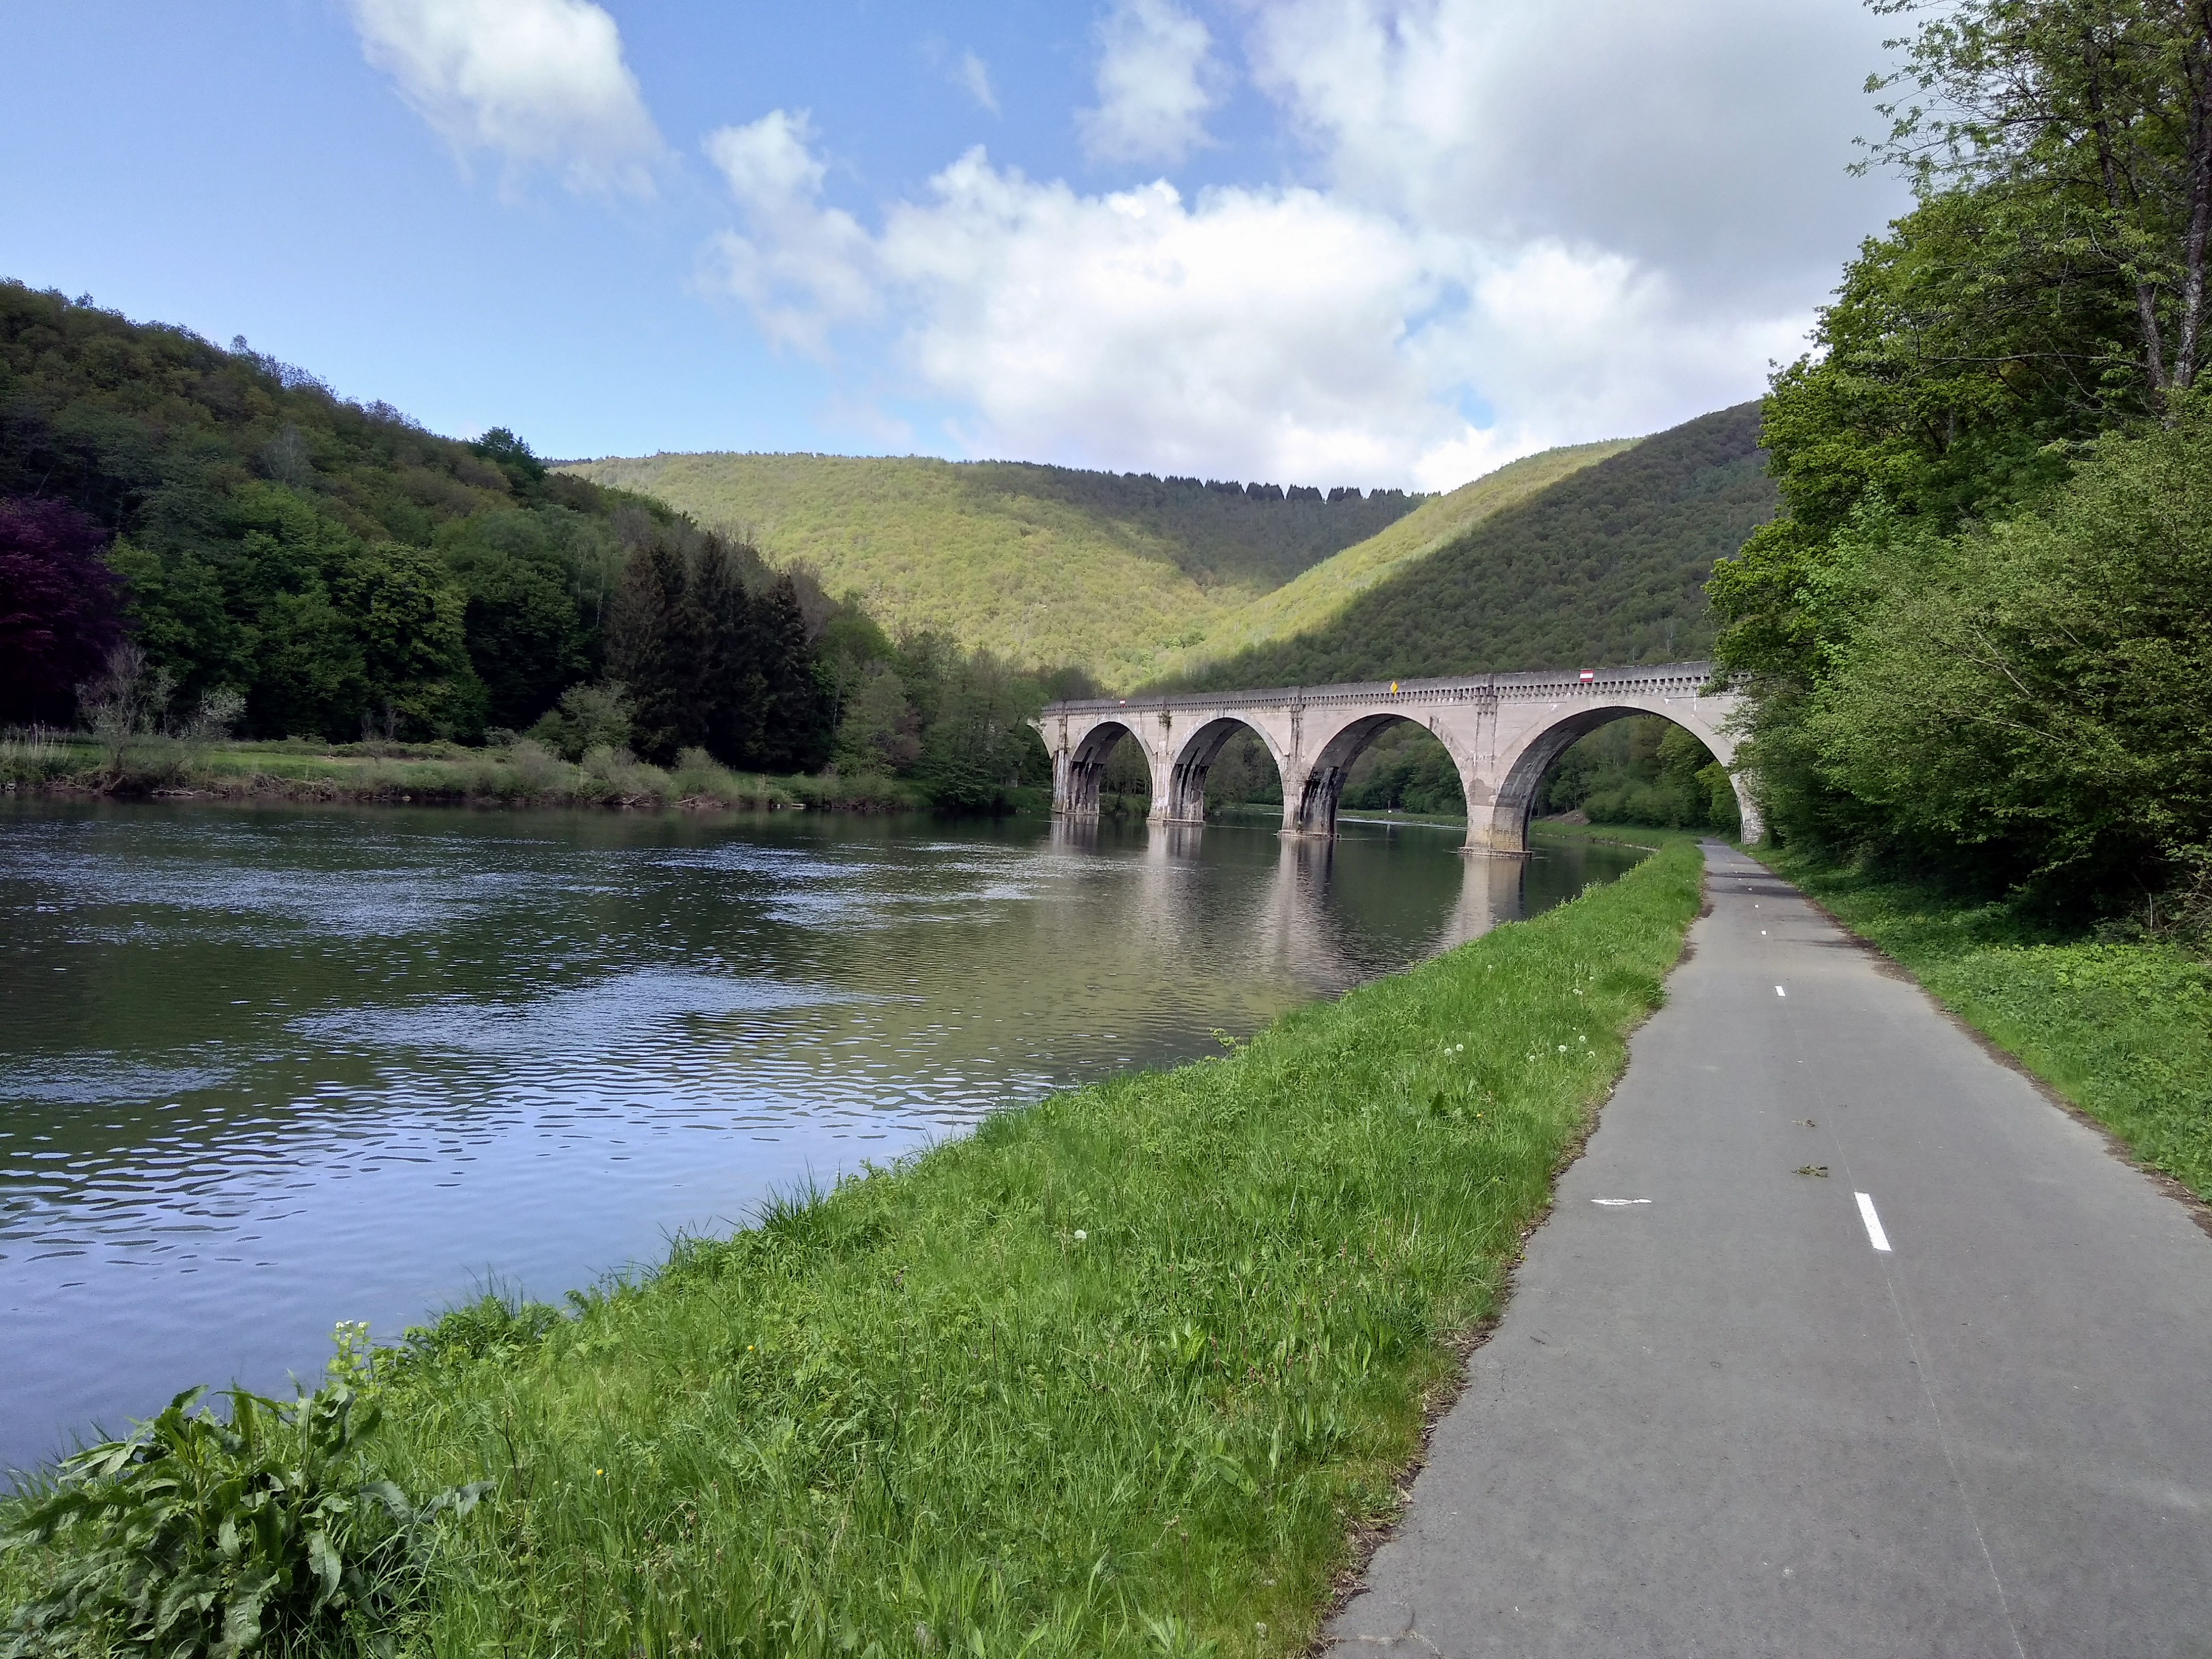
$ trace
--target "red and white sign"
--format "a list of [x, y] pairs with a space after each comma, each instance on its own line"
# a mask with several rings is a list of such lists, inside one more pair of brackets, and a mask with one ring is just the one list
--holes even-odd
[[1595, 680], [1595, 671], [1581, 671], [1579, 678], [1582, 682], [1590, 682]]

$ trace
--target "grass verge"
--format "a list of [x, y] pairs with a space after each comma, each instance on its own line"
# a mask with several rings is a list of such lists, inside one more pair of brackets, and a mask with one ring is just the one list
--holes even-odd
[[[404, 1650], [451, 1654], [1260, 1655], [1303, 1650], [1362, 1529], [1390, 1516], [1430, 1409], [1455, 1377], [1465, 1337], [1493, 1313], [1521, 1242], [1625, 1060], [1626, 1035], [1654, 1008], [1701, 897], [1701, 860], [1679, 843], [1577, 901], [1337, 1000], [1297, 1011], [1223, 1055], [1164, 1073], [1131, 1074], [1001, 1115], [919, 1158], [776, 1206], [732, 1237], [682, 1241], [654, 1274], [578, 1298], [572, 1315], [488, 1303], [453, 1314], [378, 1366], [382, 1470], [410, 1492], [495, 1481], [469, 1519], [451, 1524], [420, 1608], [393, 1635]], [[21, 1599], [40, 1562], [23, 1557], [0, 1598]]]
[[[448, 743], [327, 744], [302, 741], [195, 743], [161, 737], [137, 737], [113, 752], [82, 738], [43, 734], [0, 737], [0, 793], [377, 804], [396, 802], [524, 806], [677, 806], [757, 810], [785, 807], [877, 813], [930, 811], [932, 804], [920, 783], [878, 775], [773, 777], [726, 769], [700, 750], [687, 750], [673, 768], [656, 768], [611, 750], [593, 750], [574, 763], [527, 738], [502, 748], [472, 749]], [[1009, 789], [1010, 810], [1049, 811], [1049, 790]]]
[[2175, 945], [2158, 943], [2109, 943], [2055, 936], [2011, 904], [1962, 902], [1932, 885], [1856, 866], [1834, 865], [1793, 850], [1761, 847], [1756, 854], [1829, 910], [1838, 921], [1902, 964], [1938, 1000], [2112, 1133], [2143, 1164], [2173, 1177], [2212, 1202], [2212, 962]]

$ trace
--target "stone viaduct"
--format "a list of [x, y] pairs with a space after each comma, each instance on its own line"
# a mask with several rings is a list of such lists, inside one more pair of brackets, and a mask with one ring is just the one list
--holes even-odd
[[1249, 729], [1266, 745], [1283, 780], [1285, 836], [1331, 839], [1346, 777], [1358, 754], [1401, 720], [1423, 726], [1442, 742], [1457, 767], [1468, 806], [1468, 850], [1523, 853], [1537, 787], [1552, 763], [1579, 737], [1616, 719], [1656, 714], [1691, 731], [1731, 770], [1747, 841], [1762, 835], [1757, 809], [1735, 768], [1737, 694], [1713, 688], [1713, 664], [1692, 661], [1652, 666], [1070, 701], [1048, 705], [1036, 722], [1054, 763], [1054, 816], [1079, 819], [1098, 815], [1101, 778], [1109, 756], [1125, 738], [1137, 744], [1151, 771], [1151, 821], [1168, 824], [1203, 822], [1206, 773], [1233, 735]]

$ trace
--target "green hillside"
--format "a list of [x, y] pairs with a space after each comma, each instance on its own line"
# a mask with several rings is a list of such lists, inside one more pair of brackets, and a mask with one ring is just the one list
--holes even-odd
[[[1754, 527], [1772, 517], [1778, 495], [1759, 447], [1759, 404], [1753, 402], [1704, 416], [1628, 447], [1599, 446], [1534, 458], [1523, 468], [1595, 451], [1589, 463], [1516, 501], [1500, 504], [1424, 558], [1401, 558], [1374, 573], [1374, 546], [1351, 550], [1304, 575], [1298, 586], [1348, 596], [1317, 625], [1195, 665], [1175, 664], [1156, 685], [1218, 688], [1332, 682], [1697, 658], [1710, 652], [1715, 630], [1703, 588], [1717, 559], [1735, 554]], [[1423, 509], [1436, 512], [1491, 479]], [[1397, 529], [1418, 536], [1417, 514]], [[1287, 609], [1291, 588], [1270, 598]]]
[[1316, 633], [1342, 614], [1358, 596], [1455, 541], [1473, 526], [1553, 486], [1565, 477], [1631, 447], [1635, 440], [1617, 440], [1553, 449], [1516, 461], [1443, 496], [1432, 497], [1386, 529], [1305, 570], [1282, 586], [1231, 611], [1208, 628], [1204, 639], [1165, 662], [1160, 678], [1171, 679], [1197, 675], [1205, 667], [1271, 642]]
[[643, 492], [705, 524], [744, 530], [774, 562], [811, 564], [832, 593], [854, 592], [888, 626], [933, 629], [1031, 665], [1079, 665], [1109, 684], [1127, 684], [1159, 671], [1167, 653], [1199, 641], [1223, 618], [1321, 561], [1394, 525], [1421, 503], [1419, 495], [1226, 485], [1004, 462], [956, 464], [930, 459], [731, 454], [672, 454], [575, 463], [563, 469], [594, 483]]

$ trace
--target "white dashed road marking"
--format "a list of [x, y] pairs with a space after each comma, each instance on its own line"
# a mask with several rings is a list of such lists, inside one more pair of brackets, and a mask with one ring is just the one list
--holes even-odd
[[1893, 1254], [1892, 1248], [1870, 1195], [1863, 1191], [1854, 1194], [1872, 1248], [1878, 1252]]

